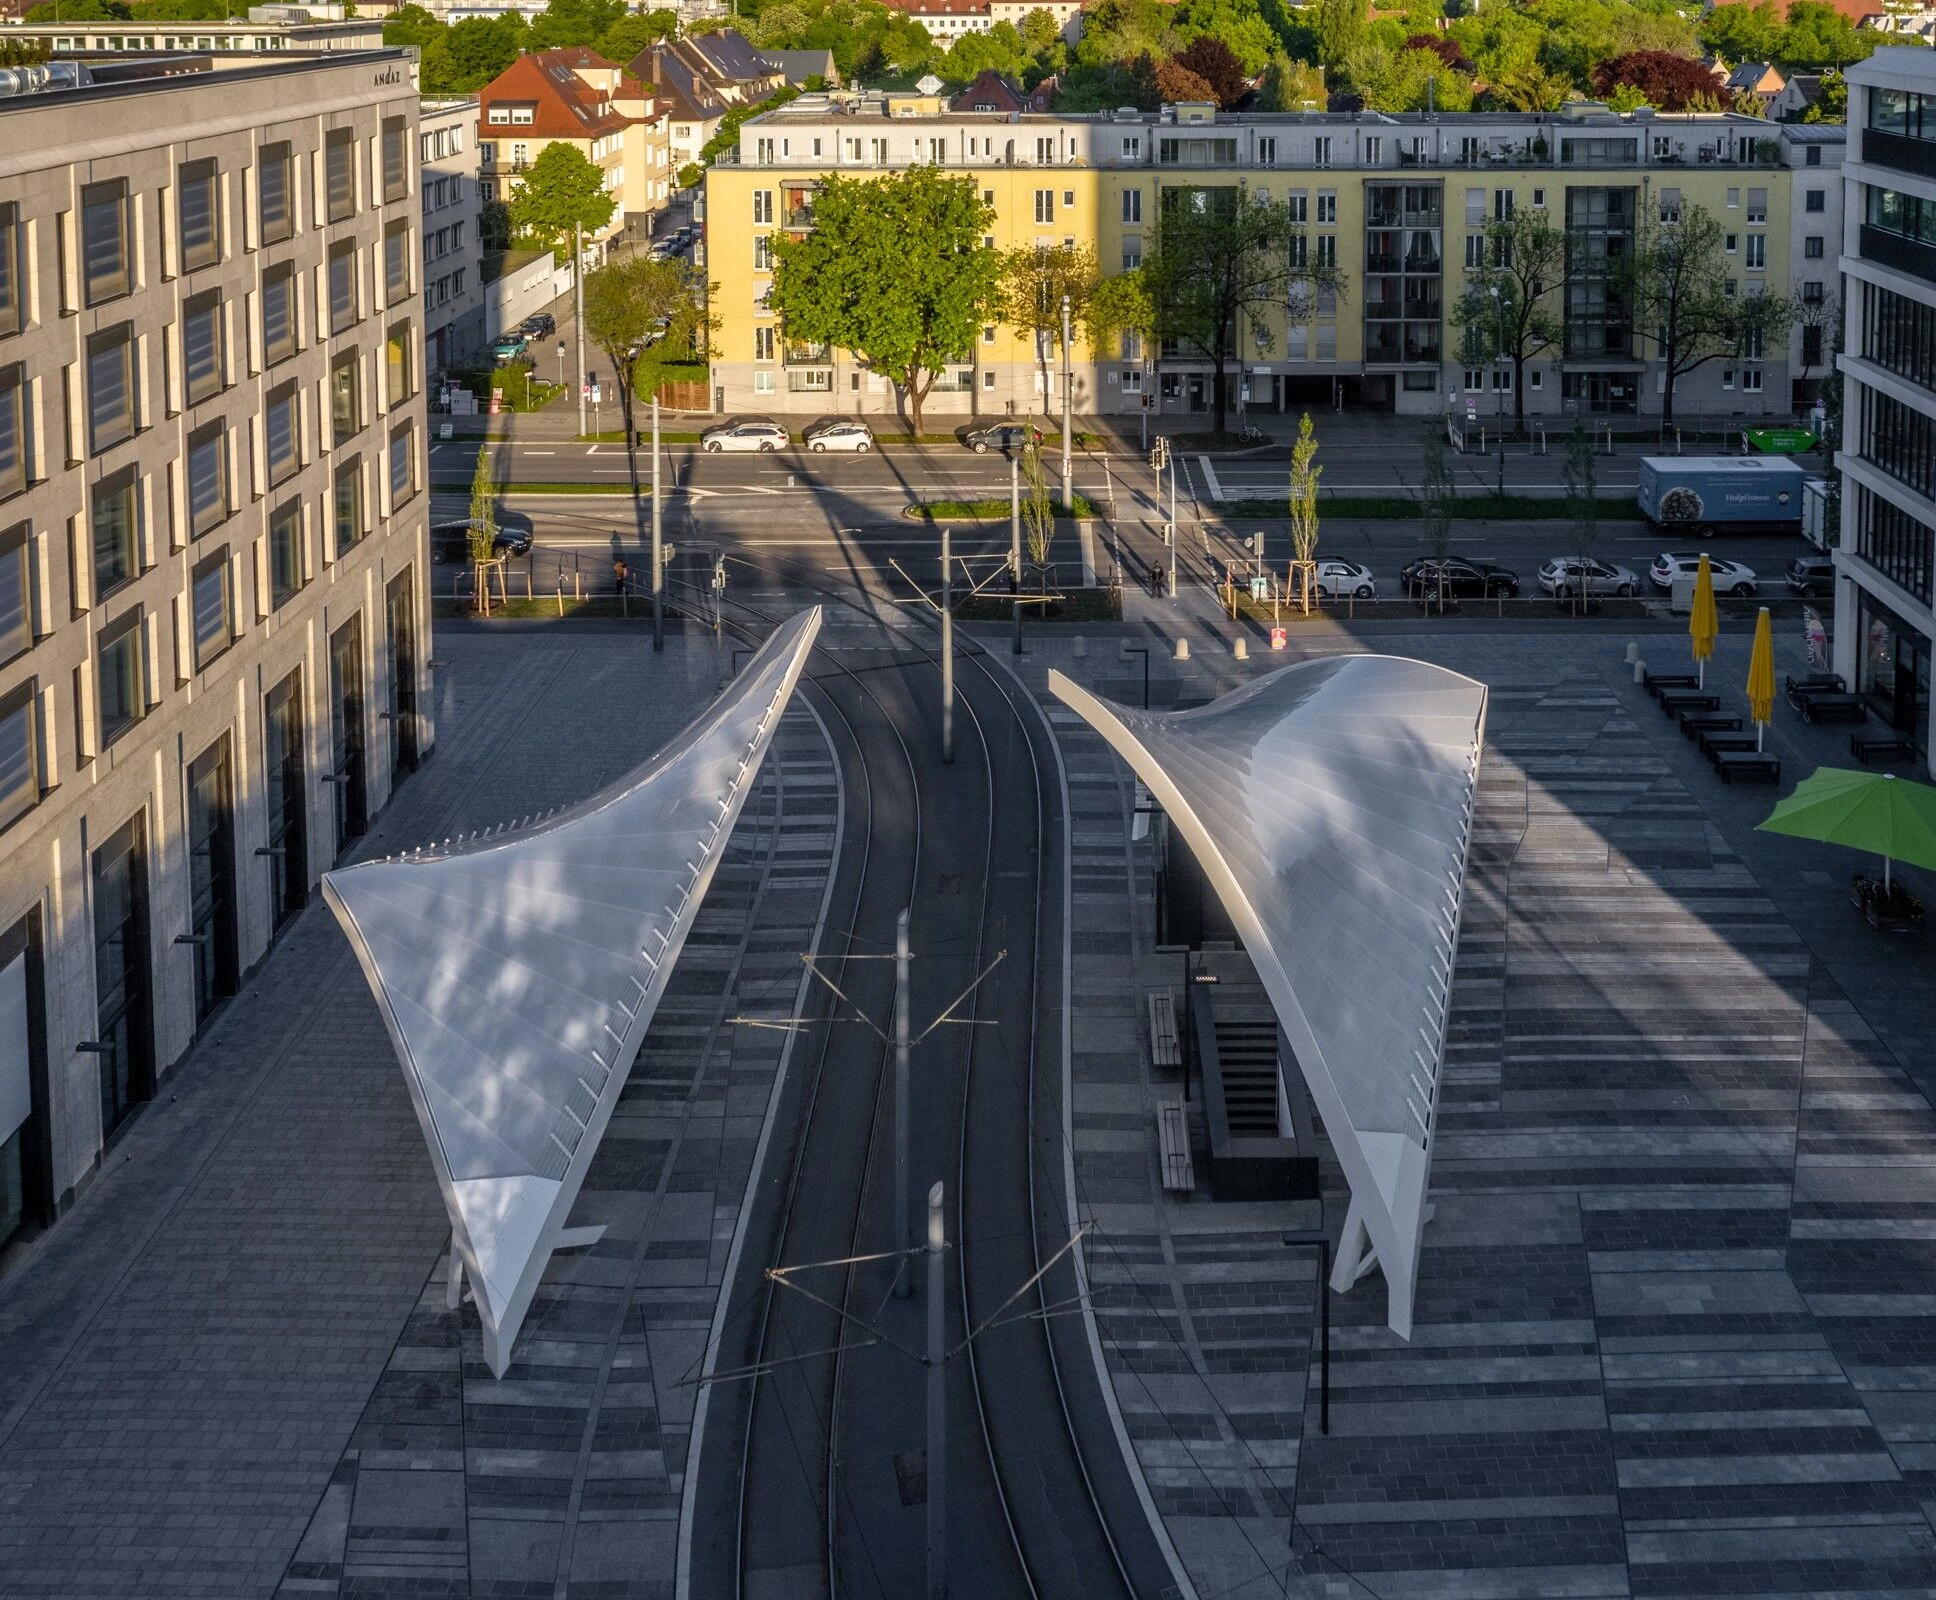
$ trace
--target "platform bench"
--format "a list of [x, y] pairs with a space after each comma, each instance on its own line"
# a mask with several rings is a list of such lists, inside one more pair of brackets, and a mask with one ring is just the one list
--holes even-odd
[[1183, 1102], [1176, 1100], [1163, 1100], [1156, 1106], [1162, 1171], [1162, 1183], [1165, 1190], [1176, 1192], [1191, 1192], [1196, 1188], [1186, 1112]]

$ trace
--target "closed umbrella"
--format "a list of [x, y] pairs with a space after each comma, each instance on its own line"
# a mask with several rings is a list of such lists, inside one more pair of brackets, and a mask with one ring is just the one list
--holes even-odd
[[1762, 748], [1766, 724], [1771, 719], [1775, 690], [1774, 659], [1770, 610], [1764, 606], [1759, 609], [1746, 687], [1752, 717], [1757, 727], [1757, 751]]
[[1823, 766], [1805, 780], [1758, 826], [1763, 830], [1839, 844], [1879, 854], [1884, 858], [1884, 891], [1890, 890], [1890, 864], [1899, 859], [1936, 871], [1936, 787], [1886, 774]]
[[1689, 627], [1693, 656], [1696, 661], [1700, 685], [1704, 688], [1705, 663], [1712, 654], [1718, 634], [1718, 618], [1714, 598], [1711, 567], [1708, 557], [1704, 552], [1700, 557], [1692, 603]]

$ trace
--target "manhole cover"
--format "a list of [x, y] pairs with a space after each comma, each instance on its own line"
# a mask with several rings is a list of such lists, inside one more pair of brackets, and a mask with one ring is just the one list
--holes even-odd
[[927, 1504], [926, 1450], [922, 1449], [895, 1454], [893, 1458], [899, 1496], [903, 1505], [909, 1507]]

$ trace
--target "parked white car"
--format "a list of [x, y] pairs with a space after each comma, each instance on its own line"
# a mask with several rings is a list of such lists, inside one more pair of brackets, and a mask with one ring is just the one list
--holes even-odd
[[1631, 569], [1591, 558], [1569, 557], [1553, 557], [1543, 564], [1538, 576], [1541, 587], [1556, 598], [1570, 597], [1578, 594], [1632, 596], [1639, 592], [1640, 578]]
[[[1360, 564], [1335, 559], [1316, 561], [1315, 587], [1317, 595], [1322, 598], [1343, 597], [1370, 599], [1376, 596], [1376, 581], [1370, 569]], [[1295, 579], [1292, 590], [1295, 594]]]
[[[1716, 594], [1748, 596], [1756, 594], [1758, 580], [1755, 571], [1741, 563], [1710, 556], [1709, 560], [1711, 579]], [[1666, 552], [1656, 557], [1649, 571], [1654, 586], [1664, 591], [1671, 590], [1677, 578], [1692, 580], [1698, 575], [1700, 552]]]
[[701, 436], [702, 449], [710, 453], [733, 452], [770, 452], [788, 447], [791, 443], [789, 432], [777, 424], [765, 419], [743, 419], [705, 432]]
[[850, 419], [837, 419], [814, 424], [803, 432], [803, 441], [811, 452], [843, 451], [855, 453], [865, 453], [875, 448], [875, 439], [868, 425], [861, 421]]

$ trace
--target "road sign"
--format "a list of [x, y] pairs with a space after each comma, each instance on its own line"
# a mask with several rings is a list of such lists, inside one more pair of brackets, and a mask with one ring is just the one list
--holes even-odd
[[1476, 421], [1477, 410], [1475, 399], [1470, 398], [1466, 399], [1466, 420], [1470, 423]]
[[1280, 625], [1271, 627], [1270, 634], [1270, 647], [1272, 651], [1284, 651], [1287, 647], [1287, 629]]

